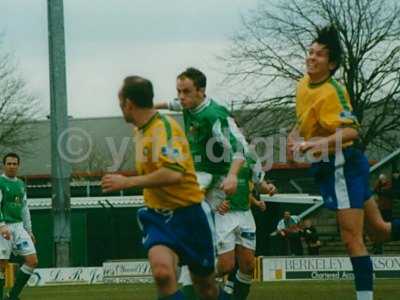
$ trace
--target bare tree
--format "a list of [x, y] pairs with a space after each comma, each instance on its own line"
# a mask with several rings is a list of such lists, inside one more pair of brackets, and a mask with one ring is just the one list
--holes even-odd
[[17, 69], [11, 54], [5, 52], [0, 43], [0, 142], [1, 152], [12, 150], [29, 154], [29, 144], [38, 138], [38, 134], [34, 132], [33, 122], [39, 115], [38, 104], [38, 100], [27, 91], [26, 84], [24, 80], [18, 75]]
[[399, 141], [389, 144], [385, 142], [400, 129], [400, 8], [395, 0], [260, 0], [258, 8], [243, 17], [243, 27], [233, 38], [231, 47], [223, 58], [228, 67], [227, 83], [248, 87], [239, 100], [244, 103], [238, 117], [248, 134], [269, 135], [276, 133], [279, 128], [292, 126], [294, 121], [294, 104], [295, 84], [303, 75], [304, 60], [310, 44], [315, 37], [317, 28], [333, 23], [338, 29], [345, 54], [344, 66], [337, 72], [337, 76], [347, 87], [355, 114], [361, 124], [361, 137], [364, 147], [372, 145], [395, 147], [399, 147]]

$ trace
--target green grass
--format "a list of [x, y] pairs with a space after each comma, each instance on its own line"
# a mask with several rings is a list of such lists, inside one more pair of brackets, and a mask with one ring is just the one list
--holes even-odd
[[[107, 285], [85, 286], [68, 286], [46, 287], [26, 288], [22, 295], [21, 300], [108, 300], [149, 300], [156, 299], [156, 293], [153, 285], [145, 284], [135, 284], [131, 285]], [[353, 284], [349, 281], [299, 281], [295, 282], [280, 282], [258, 283], [253, 285], [249, 300], [351, 300], [356, 299], [353, 290]], [[375, 286], [375, 295], [374, 300], [400, 300], [400, 280], [377, 280]]]

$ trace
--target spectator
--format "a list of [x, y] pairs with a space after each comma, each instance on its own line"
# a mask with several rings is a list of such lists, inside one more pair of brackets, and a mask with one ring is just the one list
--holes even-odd
[[278, 222], [277, 229], [278, 236], [282, 238], [283, 244], [282, 255], [303, 255], [303, 249], [301, 241], [301, 229], [299, 225], [300, 221], [300, 217], [296, 216], [291, 216], [290, 211], [285, 211], [282, 219]]
[[312, 223], [310, 219], [306, 219], [303, 223], [304, 226], [303, 231], [303, 238], [307, 246], [307, 249], [308, 255], [319, 255], [319, 250], [321, 246], [321, 242], [320, 242], [316, 228], [312, 225]]

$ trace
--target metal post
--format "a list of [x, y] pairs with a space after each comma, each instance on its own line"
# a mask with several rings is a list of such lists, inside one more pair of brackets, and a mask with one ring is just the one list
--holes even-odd
[[55, 247], [55, 263], [57, 267], [66, 267], [70, 266], [70, 243], [71, 237], [70, 214], [70, 180], [71, 168], [65, 155], [68, 138], [67, 90], [66, 83], [65, 50], [64, 27], [63, 0], [47, 0], [48, 24], [49, 55], [51, 111], [50, 117], [51, 127], [51, 155], [52, 207], [54, 219], [54, 231], [53, 231]]

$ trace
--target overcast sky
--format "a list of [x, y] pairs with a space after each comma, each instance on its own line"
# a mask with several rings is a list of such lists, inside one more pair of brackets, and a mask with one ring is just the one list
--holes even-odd
[[[187, 66], [195, 66], [204, 71], [208, 78], [208, 94], [226, 102], [231, 96], [228, 90], [220, 85], [223, 75], [223, 66], [215, 57], [228, 48], [230, 36], [241, 26], [241, 15], [256, 7], [257, 0], [93, 0], [89, 1], [75, 0], [64, 0], [67, 63], [68, 105], [69, 114], [76, 118], [99, 116], [111, 116], [120, 115], [116, 97], [116, 93], [124, 76], [134, 74], [145, 76], [153, 81], [157, 100], [175, 97], [175, 76]], [[2, 49], [13, 53], [22, 77], [27, 81], [29, 90], [41, 100], [44, 117], [49, 111], [48, 57], [47, 22], [47, 0], [0, 0], [0, 28], [5, 34], [2, 40]]]

